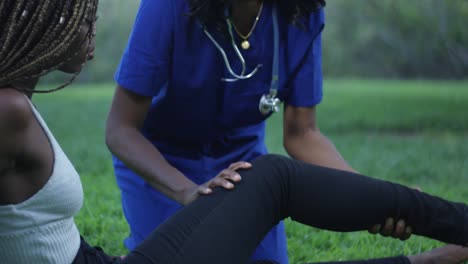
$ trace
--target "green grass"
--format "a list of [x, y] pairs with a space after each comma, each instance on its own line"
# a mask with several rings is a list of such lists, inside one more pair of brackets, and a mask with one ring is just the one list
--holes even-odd
[[[360, 172], [380, 178], [420, 187], [431, 193], [464, 202], [468, 202], [468, 148], [465, 144], [468, 140], [468, 82], [430, 81], [400, 81], [330, 80], [325, 83], [325, 99], [318, 109], [319, 122], [321, 129], [334, 143], [349, 163]], [[114, 178], [109, 154], [104, 143], [104, 124], [113, 91], [112, 85], [75, 86], [63, 91], [48, 95], [36, 95], [34, 100], [52, 130], [81, 175], [85, 192], [85, 202], [82, 210], [76, 218], [79, 228], [90, 243], [100, 245], [112, 254], [126, 254], [122, 242], [128, 230], [120, 209], [119, 193]], [[310, 261], [340, 260], [379, 257], [400, 254], [413, 254], [441, 244], [431, 240], [415, 237], [406, 242], [402, 242], [369, 235], [365, 232], [342, 234], [318, 230], [287, 221], [287, 230], [291, 263]], [[276, 115], [269, 120], [267, 142], [271, 152], [283, 153], [281, 115]], [[339, 189], [347, 186], [335, 186]]]

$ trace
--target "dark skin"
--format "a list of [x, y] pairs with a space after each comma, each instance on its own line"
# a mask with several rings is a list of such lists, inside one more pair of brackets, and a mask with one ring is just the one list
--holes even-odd
[[[211, 180], [201, 185], [197, 185], [180, 172], [179, 170], [168, 163], [161, 154], [140, 132], [143, 123], [151, 104], [152, 98], [138, 95], [118, 85], [115, 92], [106, 127], [106, 142], [111, 151], [127, 164], [131, 169], [139, 174], [152, 186], [168, 197], [184, 205], [193, 201], [200, 195], [206, 195], [211, 193], [213, 187], [220, 186], [230, 190], [235, 187], [235, 183], [241, 180], [240, 175], [235, 170], [251, 167], [250, 163], [242, 161], [231, 164], [227, 170], [222, 171]], [[260, 1], [239, 1], [239, 5], [233, 5], [233, 22], [240, 31], [246, 34], [251, 28], [260, 7]], [[246, 15], [240, 15], [243, 9]]]
[[252, 28], [255, 20], [259, 12], [260, 8], [262, 4], [262, 1], [254, 0], [239, 0], [232, 3], [231, 14], [231, 20], [235, 26], [244, 36], [248, 34]]
[[[47, 181], [52, 173], [53, 159], [53, 154], [51, 146], [45, 134], [32, 112], [29, 103], [23, 93], [11, 88], [2, 88], [0, 91], [0, 205], [17, 204], [26, 200], [37, 192]], [[418, 255], [409, 257], [410, 261], [415, 264], [442, 263], [452, 264], [459, 263], [468, 258], [468, 252], [458, 246], [449, 245]]]
[[[154, 187], [173, 199], [183, 204], [187, 204], [194, 200], [200, 195], [211, 194], [213, 186], [222, 186], [227, 189], [235, 188], [234, 184], [226, 185], [231, 182], [226, 179], [232, 179], [232, 182], [237, 182], [241, 180], [240, 176], [235, 172], [238, 168], [249, 167], [251, 164], [242, 162], [232, 164], [231, 166], [203, 185], [198, 186], [187, 178], [179, 171], [168, 163], [163, 157], [161, 153], [139, 132], [151, 102], [151, 98], [138, 95], [131, 92], [122, 87], [118, 86], [115, 93], [107, 123], [106, 136], [107, 144], [113, 148], [114, 153], [118, 152], [119, 157], [124, 157], [129, 164], [133, 164], [133, 169]], [[408, 257], [412, 264], [418, 264], [441, 263], [451, 264], [460, 263], [468, 258], [468, 251], [459, 246], [447, 245], [424, 253]], [[393, 223], [388, 223], [386, 229], [393, 230]], [[375, 232], [379, 231], [381, 227], [377, 226]], [[121, 136], [126, 140], [119, 140]], [[388, 235], [392, 235], [391, 231]]]
[[[33, 90], [37, 84], [38, 78], [13, 82], [9, 86], [0, 88], [0, 205], [18, 204], [25, 201], [39, 191], [49, 179], [52, 172], [54, 159], [52, 147], [45, 133], [33, 113], [27, 97], [31, 98], [30, 93], [21, 90]], [[81, 70], [84, 61], [93, 57], [94, 44], [93, 39], [94, 33], [89, 34], [89, 28], [84, 26], [76, 45], [82, 45], [71, 49], [70, 53], [71, 59], [59, 69], [66, 72], [75, 72]], [[428, 261], [419, 263], [427, 263], [441, 257], [445, 260], [450, 258], [451, 262], [444, 261], [435, 263], [456, 263], [455, 258], [459, 259], [461, 254], [458, 247], [449, 246], [434, 250], [439, 253], [426, 253], [418, 256], [420, 260], [424, 259]], [[238, 167], [249, 167], [247, 163], [238, 163], [220, 174], [233, 175]], [[86, 40], [87, 36], [91, 39]]]
[[[284, 132], [283, 143], [285, 149], [291, 157], [307, 162], [320, 165], [353, 172], [358, 172], [349, 166], [332, 142], [321, 133], [316, 120], [316, 107], [296, 107], [286, 104], [283, 119], [283, 128]], [[252, 27], [260, 9], [262, 0], [238, 0], [233, 3], [231, 11], [231, 18], [233, 23], [236, 27], [243, 35], [247, 35]], [[383, 227], [379, 224], [369, 228], [369, 232], [373, 234], [379, 233], [383, 236], [397, 238], [401, 240], [407, 240], [411, 235], [411, 227], [407, 227], [403, 219], [396, 221], [392, 218], [387, 218]], [[447, 251], [454, 253], [460, 251], [459, 247], [449, 245], [440, 249], [419, 255], [408, 257], [412, 263], [425, 263], [433, 261], [434, 255], [438, 259], [437, 263], [445, 263], [456, 262], [464, 258], [458, 258], [457, 253], [452, 256], [444, 256]]]
[[[36, 193], [44, 186], [52, 174], [54, 158], [51, 145], [45, 133], [33, 113], [27, 98], [31, 98], [32, 94], [24, 91], [34, 89], [39, 79], [34, 78], [22, 81], [16, 81], [7, 87], [0, 88], [0, 205], [17, 204], [25, 201]], [[74, 43], [70, 46], [69, 51], [61, 60], [67, 61], [58, 69], [69, 74], [80, 71], [83, 63], [93, 57], [95, 28], [87, 25], [81, 29], [80, 34]]]
[[[200, 195], [206, 195], [211, 193], [214, 186], [221, 186], [227, 189], [233, 189], [235, 183], [241, 180], [240, 175], [234, 171], [241, 168], [248, 168], [250, 164], [242, 161], [232, 164], [227, 170], [220, 173], [211, 180], [199, 186], [193, 182], [166, 161], [162, 155], [140, 132], [145, 118], [151, 104], [152, 98], [138, 95], [118, 85], [117, 87], [107, 121], [106, 132], [106, 142], [111, 151], [155, 188], [170, 198], [184, 205], [190, 203]], [[284, 146], [290, 156], [307, 162], [344, 170], [357, 172], [350, 167], [337, 150], [331, 141], [321, 134], [316, 122], [316, 107], [305, 108], [286, 105], [284, 116]], [[232, 2], [231, 15], [232, 22], [241, 33], [245, 35], [250, 31], [259, 12], [262, 3], [261, 0], [240, 0]], [[368, 230], [372, 233], [379, 233], [385, 236], [390, 236], [404, 240], [411, 236], [411, 228], [406, 226], [404, 220], [400, 220], [396, 223], [391, 217], [385, 221], [385, 226], [376, 225]]]
[[251, 167], [250, 163], [241, 161], [232, 164], [225, 170], [221, 172], [211, 180], [199, 186], [186, 177], [174, 167], [167, 162], [162, 155], [140, 132], [142, 125], [150, 106], [152, 98], [138, 95], [129, 91], [122, 87], [118, 86], [114, 96], [107, 122], [106, 131], [106, 142], [110, 149], [148, 182], [153, 187], [172, 199], [184, 205], [193, 201], [201, 194], [210, 194], [214, 186], [221, 186], [227, 189], [233, 189], [235, 183], [240, 181], [241, 177], [235, 170]]
[[[284, 116], [284, 146], [290, 156], [303, 161], [348, 171], [357, 172], [349, 166], [337, 150], [331, 141], [321, 134], [316, 122], [316, 107], [309, 108], [297, 107], [286, 105]], [[243, 35], [247, 35], [251, 29], [262, 5], [262, 0], [238, 0], [233, 3], [231, 11], [231, 15], [232, 21], [236, 27]], [[404, 240], [408, 239], [411, 235], [411, 227], [406, 227], [404, 220], [399, 220], [396, 224], [393, 218], [386, 219], [384, 227], [377, 225], [370, 228], [368, 231], [374, 234], [379, 233], [384, 236], [390, 236]]]
[[53, 156], [51, 147], [46, 136], [32, 114], [30, 104], [22, 93], [13, 89], [4, 88], [0, 90], [0, 205], [12, 204], [16, 204], [24, 201], [38, 191], [48, 180], [52, 172]]

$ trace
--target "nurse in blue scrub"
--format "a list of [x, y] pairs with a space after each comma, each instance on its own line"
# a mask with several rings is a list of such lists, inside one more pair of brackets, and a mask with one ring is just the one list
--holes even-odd
[[[273, 114], [282, 114], [284, 119], [284, 146], [290, 156], [308, 162], [345, 170], [353, 171], [328, 139], [320, 133], [316, 121], [316, 106], [322, 98], [321, 34], [324, 27], [323, 1], [304, 0], [291, 1], [257, 0], [209, 1], [183, 0], [142, 0], [130, 38], [115, 77], [117, 86], [107, 123], [106, 141], [112, 153], [116, 177], [121, 193], [123, 210], [132, 234], [125, 240], [126, 248], [133, 249], [156, 227], [180, 208], [202, 195], [210, 194], [214, 185], [232, 189], [241, 176], [225, 168], [237, 169], [250, 166], [248, 162], [268, 152], [265, 143], [265, 120]], [[252, 260], [267, 259], [283, 264], [288, 263], [286, 238], [283, 223], [279, 223], [265, 238], [253, 256]], [[400, 236], [408, 236], [408, 229], [398, 224]]]

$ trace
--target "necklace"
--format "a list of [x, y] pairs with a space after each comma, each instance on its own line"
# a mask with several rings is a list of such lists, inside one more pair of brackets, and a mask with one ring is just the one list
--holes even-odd
[[241, 43], [241, 46], [243, 50], [248, 50], [250, 47], [251, 46], [249, 40], [248, 41], [249, 38], [252, 34], [256, 27], [263, 9], [263, 1], [262, 1], [257, 15], [255, 19], [252, 27], [248, 33], [246, 34], [248, 35], [243, 35], [237, 28], [234, 23], [231, 22], [237, 34], [243, 39]]

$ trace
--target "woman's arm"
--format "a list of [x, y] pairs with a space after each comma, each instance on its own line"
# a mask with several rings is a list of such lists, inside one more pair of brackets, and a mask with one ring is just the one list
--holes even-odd
[[[284, 146], [289, 155], [294, 158], [311, 164], [315, 164], [326, 167], [357, 173], [344, 159], [330, 140], [319, 131], [316, 120], [316, 107], [294, 107], [287, 104], [284, 115]], [[406, 225], [404, 220], [400, 218], [397, 222], [392, 218], [387, 218], [384, 225], [378, 224], [370, 228], [369, 232], [374, 234], [379, 233], [384, 236], [390, 236], [404, 240], [411, 236], [412, 228]]]
[[14, 89], [2, 88], [0, 91], [0, 204], [9, 204], [23, 201], [28, 194], [19, 186], [15, 182], [10, 176], [10, 172], [15, 168], [15, 161], [20, 154], [24, 151], [27, 140], [26, 139], [32, 118], [30, 107], [25, 96]]
[[211, 194], [213, 186], [221, 186], [227, 189], [233, 189], [235, 183], [241, 181], [240, 177], [236, 171], [237, 169], [250, 167], [249, 163], [241, 162], [235, 163], [225, 170], [222, 171], [211, 180], [199, 186], [186, 177], [185, 175], [176, 168], [170, 165], [155, 146], [142, 135], [141, 129], [150, 106], [152, 97], [142, 96], [118, 86], [115, 93], [106, 126], [106, 143], [110, 150], [115, 155], [139, 175], [154, 188], [170, 198], [184, 205], [188, 204], [197, 198], [201, 194]]
[[118, 85], [117, 87], [108, 117], [106, 127], [106, 143], [112, 153], [114, 154], [152, 186], [164, 194], [178, 202], [184, 204], [188, 191], [198, 186], [186, 177], [178, 170], [169, 164], [158, 150], [152, 143], [143, 136], [141, 129], [151, 103], [152, 97], [141, 96], [126, 89]]
[[284, 146], [289, 155], [294, 158], [305, 162], [347, 171], [356, 172], [354, 169], [349, 166], [335, 147], [333, 143], [320, 132], [316, 122], [316, 107], [295, 107], [287, 104], [284, 115]]

